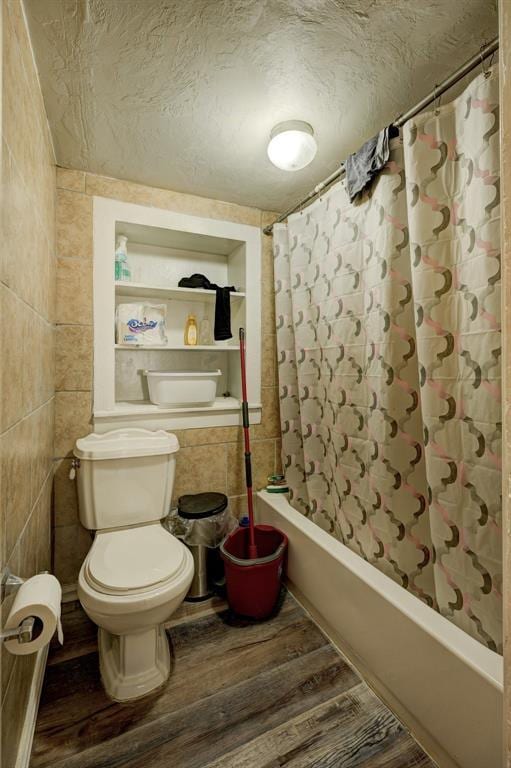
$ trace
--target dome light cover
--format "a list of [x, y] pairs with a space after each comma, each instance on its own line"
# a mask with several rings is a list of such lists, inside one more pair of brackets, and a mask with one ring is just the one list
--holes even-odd
[[302, 121], [293, 120], [280, 123], [273, 128], [270, 135], [270, 139], [267, 149], [269, 160], [277, 167], [286, 171], [297, 171], [309, 165], [316, 155], [317, 145], [311, 125]]

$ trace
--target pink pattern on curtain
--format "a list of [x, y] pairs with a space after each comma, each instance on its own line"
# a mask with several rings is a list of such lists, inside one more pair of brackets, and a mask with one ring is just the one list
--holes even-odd
[[342, 182], [302, 212], [274, 229], [276, 306], [284, 467], [295, 507], [393, 579], [494, 650], [501, 649], [500, 414], [500, 303], [498, 177], [498, 86], [496, 74], [478, 77], [454, 103], [416, 118], [404, 128], [404, 145], [394, 141], [389, 162], [372, 189], [359, 203], [350, 204]]
[[479, 76], [455, 102], [411, 120], [404, 128], [405, 162], [409, 203], [408, 215], [413, 266], [412, 274], [416, 314], [427, 475], [430, 500], [430, 525], [435, 554], [435, 593], [439, 611], [494, 650], [501, 649], [501, 570], [501, 400], [499, 152], [498, 80], [496, 73]]

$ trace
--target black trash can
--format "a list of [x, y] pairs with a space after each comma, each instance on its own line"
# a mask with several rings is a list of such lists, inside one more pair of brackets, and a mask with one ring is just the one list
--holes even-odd
[[224, 568], [219, 549], [219, 545], [224, 537], [229, 531], [228, 517], [225, 513], [228, 505], [228, 499], [224, 494], [211, 492], [196, 494], [186, 495], [179, 497], [177, 513], [187, 527], [187, 531], [184, 542], [191, 552], [194, 562], [194, 576], [185, 600], [190, 601], [197, 601], [204, 600], [212, 596], [224, 580]]

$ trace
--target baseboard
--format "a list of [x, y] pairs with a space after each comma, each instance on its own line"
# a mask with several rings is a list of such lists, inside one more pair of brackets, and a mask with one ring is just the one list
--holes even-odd
[[47, 661], [49, 646], [47, 645], [37, 652], [24, 721], [19, 742], [15, 768], [28, 768], [30, 761], [33, 741], [41, 693]]

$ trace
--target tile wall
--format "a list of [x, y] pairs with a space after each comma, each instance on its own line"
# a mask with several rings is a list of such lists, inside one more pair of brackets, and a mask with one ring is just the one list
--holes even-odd
[[[0, 406], [0, 476], [1, 498], [0, 511], [1, 567], [25, 577], [51, 568], [51, 506], [54, 429], [55, 191], [55, 161], [43, 103], [22, 7], [20, 0], [4, 0], [0, 8], [2, 36], [1, 206], [0, 259], [0, 308], [2, 332], [0, 346], [1, 401]], [[34, 666], [35, 656], [12, 656], [1, 649], [1, 672], [2, 768], [14, 767]], [[12, 601], [9, 597], [2, 604], [3, 623]]]

